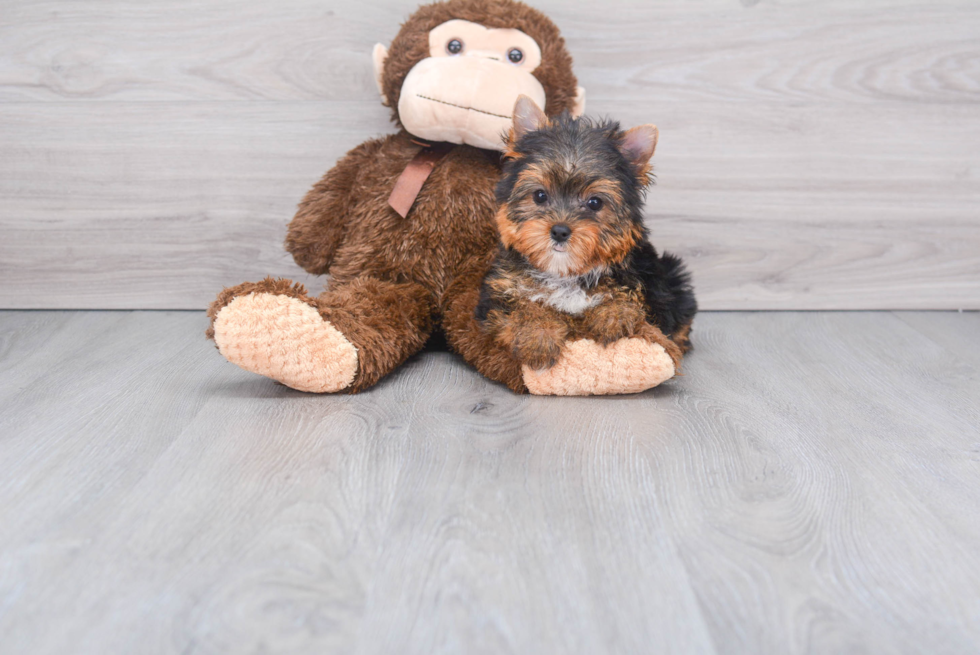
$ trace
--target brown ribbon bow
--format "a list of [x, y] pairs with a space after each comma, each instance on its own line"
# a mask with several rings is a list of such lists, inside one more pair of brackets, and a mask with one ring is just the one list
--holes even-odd
[[423, 185], [438, 163], [454, 146], [448, 143], [438, 143], [434, 144], [412, 141], [423, 147], [413, 158], [399, 176], [387, 202], [402, 218], [406, 218], [413, 205]]

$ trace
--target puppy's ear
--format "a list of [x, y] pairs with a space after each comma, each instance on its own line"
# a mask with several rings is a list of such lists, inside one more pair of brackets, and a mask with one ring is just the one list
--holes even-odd
[[509, 143], [511, 147], [527, 133], [548, 126], [548, 120], [541, 108], [529, 97], [521, 94], [516, 101], [513, 113], [513, 124], [509, 136]]
[[649, 161], [653, 155], [658, 141], [659, 133], [657, 127], [651, 124], [636, 126], [625, 132], [620, 147], [622, 154], [633, 164], [634, 168], [644, 176], [649, 172]]

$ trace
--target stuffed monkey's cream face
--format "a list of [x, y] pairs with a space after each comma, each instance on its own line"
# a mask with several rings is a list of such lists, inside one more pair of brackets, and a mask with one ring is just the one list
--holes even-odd
[[531, 73], [541, 62], [541, 51], [534, 39], [517, 29], [492, 29], [464, 20], [451, 20], [432, 29], [429, 34], [430, 56], [414, 66], [404, 80], [398, 105], [399, 119], [407, 131], [420, 138], [501, 150], [505, 148], [504, 139], [511, 125], [511, 116], [515, 102], [520, 95], [527, 95], [543, 108], [546, 101], [544, 88]]

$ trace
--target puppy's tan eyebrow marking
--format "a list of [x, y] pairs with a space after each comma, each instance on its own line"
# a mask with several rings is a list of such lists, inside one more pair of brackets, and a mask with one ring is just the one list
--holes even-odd
[[598, 194], [603, 194], [616, 199], [620, 199], [620, 189], [618, 185], [607, 180], [599, 180], [590, 183], [583, 188], [581, 192], [581, 196], [588, 196]]
[[514, 191], [518, 194], [526, 193], [536, 188], [543, 187], [550, 190], [551, 185], [538, 164], [530, 164], [519, 173], [515, 182]]
[[506, 119], [510, 119], [513, 117], [506, 116], [483, 110], [471, 107], [467, 107], [446, 101], [437, 99], [420, 94], [415, 94], [420, 98], [443, 104], [463, 109]]

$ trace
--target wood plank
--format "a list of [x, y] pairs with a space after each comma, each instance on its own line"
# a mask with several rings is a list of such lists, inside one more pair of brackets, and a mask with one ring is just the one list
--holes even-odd
[[[619, 101], [848, 101], [882, 103], [976, 103], [980, 98], [980, 70], [976, 61], [980, 8], [968, 0], [913, 2], [898, 0], [758, 3], [754, 0], [702, 0], [696, 4], [679, 0], [645, 3], [614, 0], [600, 4], [546, 0], [533, 3], [559, 24], [590, 97]], [[388, 0], [352, 4], [283, 0], [273, 7], [257, 0], [195, 2], [164, 0], [150, 4], [129, 0], [23, 0], [6, 3], [0, 22], [0, 101], [66, 100], [377, 100], [369, 54], [375, 42], [388, 43], [416, 3]]]
[[[383, 386], [356, 397], [299, 394], [231, 367], [200, 338], [200, 314], [87, 314], [74, 315], [73, 331], [96, 343], [3, 398], [4, 405], [19, 409], [0, 418], [0, 457], [6, 463], [0, 510], [1, 597], [12, 603], [0, 616], [1, 652], [132, 652], [149, 643], [161, 652], [269, 649], [403, 651], [459, 650], [466, 643], [491, 653], [553, 648], [628, 651], [648, 646], [697, 653], [713, 652], [682, 567], [643, 488], [621, 497], [615, 486], [595, 485], [594, 475], [642, 476], [642, 464], [604, 438], [624, 425], [615, 415], [590, 423], [573, 453], [565, 450], [564, 435], [576, 425], [569, 418], [540, 435], [533, 405], [475, 374], [445, 352], [418, 357]], [[31, 327], [15, 315], [16, 331], [59, 332], [42, 313]], [[562, 466], [565, 455], [581, 462], [581, 468]], [[595, 526], [594, 511], [608, 518]]]
[[[418, 355], [380, 385], [358, 396], [316, 396], [295, 392], [230, 366], [201, 339], [202, 315], [170, 312], [1, 312], [0, 317], [0, 456], [5, 472], [0, 486], [0, 652], [387, 652], [590, 652], [799, 653], [807, 652], [964, 653], [980, 648], [980, 537], [977, 459], [980, 361], [962, 359], [955, 344], [980, 347], [980, 333], [964, 329], [968, 315], [909, 315], [927, 322], [933, 339], [889, 313], [706, 313], [699, 316], [685, 376], [640, 396], [592, 399], [519, 397], [483, 379], [447, 352]], [[958, 361], [960, 375], [944, 375]]]
[[566, 5], [560, 25], [576, 56], [576, 72], [587, 81], [591, 96], [624, 102], [636, 100], [644, 103], [721, 101], [806, 103], [847, 102], [878, 105], [976, 103], [980, 100], [980, 66], [975, 61], [980, 48], [975, 37], [980, 26], [980, 7], [970, 2], [873, 1], [845, 2], [766, 2], [743, 0], [736, 2], [576, 3]]
[[337, 158], [364, 139], [387, 128], [383, 107], [358, 103], [284, 105], [276, 103], [113, 104], [111, 114], [99, 105], [43, 104], [47, 119], [40, 122], [30, 116], [38, 109], [24, 103], [0, 109], [9, 122], [0, 128], [0, 149], [14, 155], [0, 161], [0, 169], [12, 177], [0, 182], [0, 195], [5, 197], [0, 269], [13, 275], [3, 292], [4, 305], [29, 308], [60, 306], [83, 308], [203, 308], [223, 286], [272, 274], [318, 284], [294, 264], [282, 246], [286, 225], [302, 195]]
[[[957, 357], [973, 364], [980, 363], [980, 351], [977, 347], [977, 339], [980, 334], [980, 312], [959, 312], [954, 318], [947, 313], [917, 312], [897, 312], [895, 316], [915, 329], [926, 338], [937, 343], [947, 350], [955, 353]], [[944, 376], [971, 370], [969, 367], [963, 368], [960, 362], [956, 362]]]
[[[656, 245], [683, 254], [692, 268], [702, 306], [708, 309], [769, 308], [980, 308], [980, 231], [975, 207], [980, 206], [980, 183], [962, 173], [977, 165], [980, 149], [980, 123], [968, 105], [918, 106], [888, 112], [873, 106], [829, 106], [817, 115], [808, 108], [714, 102], [700, 105], [660, 105], [656, 111], [664, 137], [657, 159], [658, 184], [649, 197], [648, 217]], [[18, 103], [0, 108], [0, 150], [10, 154], [0, 162], [0, 193], [3, 197], [0, 273], [8, 283], [0, 293], [1, 306], [20, 308], [202, 308], [222, 287], [273, 273], [319, 285], [293, 264], [281, 247], [286, 224], [299, 198], [334, 160], [362, 140], [387, 130], [385, 110], [375, 103], [114, 103], [110, 113], [100, 104]], [[914, 159], [894, 136], [914, 125], [923, 139]], [[634, 106], [622, 112], [626, 125], [643, 121], [645, 110]], [[709, 126], [727, 123], [732, 127], [721, 134]], [[954, 136], [950, 123], [963, 126]]]
[[[669, 433], [654, 424], [649, 433], [662, 435], [647, 445], [657, 490], [703, 610], [720, 652], [808, 652], [959, 653], [975, 651], [979, 634], [971, 617], [980, 611], [980, 578], [975, 574], [980, 530], [974, 509], [980, 501], [977, 469], [980, 381], [978, 364], [961, 365], [955, 378], [944, 374], [961, 359], [887, 313], [815, 313], [704, 314], [696, 324], [697, 351], [673, 394]], [[936, 316], [937, 331], [945, 333], [954, 313]], [[932, 603], [944, 603], [943, 616], [930, 615]], [[973, 333], [974, 348], [980, 344], [980, 333]]]

